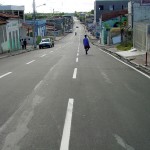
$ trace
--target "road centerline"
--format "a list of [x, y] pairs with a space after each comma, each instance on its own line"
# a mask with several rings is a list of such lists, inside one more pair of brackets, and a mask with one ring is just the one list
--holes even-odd
[[27, 64], [27, 65], [32, 63], [36, 60], [33, 60], [31, 61], [25, 64]]
[[13, 72], [9, 72], [0, 76], [0, 79], [12, 73]]
[[64, 126], [62, 137], [60, 148], [60, 150], [69, 150], [69, 143], [70, 137], [71, 125], [72, 119], [73, 107], [74, 99], [73, 98], [69, 98], [68, 105], [66, 113], [66, 116]]
[[71, 78], [76, 79], [77, 73], [77, 68], [74, 69], [73, 77]]
[[43, 57], [47, 55], [45, 54], [42, 55], [42, 56], [39, 57]]
[[78, 56], [76, 59], [76, 62], [78, 62]]

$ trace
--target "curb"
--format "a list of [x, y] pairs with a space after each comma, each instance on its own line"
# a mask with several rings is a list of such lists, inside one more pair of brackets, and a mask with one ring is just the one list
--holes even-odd
[[92, 44], [96, 46], [109, 53], [123, 61], [130, 65], [143, 72], [147, 74], [148, 75], [150, 75], [150, 69], [142, 65], [138, 64], [134, 62], [131, 62], [130, 59], [128, 59], [124, 57], [123, 57], [120, 55], [107, 49], [103, 47], [101, 47], [91, 42]]
[[7, 53], [6, 55], [2, 56], [0, 56], [0, 60], [1, 59], [13, 56], [25, 53], [36, 50], [39, 50], [37, 49], [28, 49], [25, 51], [20, 51], [19, 53], [19, 51], [16, 53]]

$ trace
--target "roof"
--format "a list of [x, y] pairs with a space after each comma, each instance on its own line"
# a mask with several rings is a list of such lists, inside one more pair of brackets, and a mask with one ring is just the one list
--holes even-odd
[[23, 6], [9, 5], [0, 5], [0, 10], [19, 10], [24, 11], [25, 9], [25, 7]]
[[5, 18], [19, 18], [19, 16], [11, 14], [4, 13], [0, 13], [0, 17]]
[[128, 10], [121, 10], [119, 11], [112, 11], [108, 13], [103, 13], [101, 16], [102, 21], [106, 21], [120, 16], [123, 15], [128, 14]]
[[22, 23], [22, 27], [26, 29], [32, 29], [33, 27], [34, 26], [24, 23]]
[[0, 20], [0, 25], [6, 24], [7, 22], [8, 21]]

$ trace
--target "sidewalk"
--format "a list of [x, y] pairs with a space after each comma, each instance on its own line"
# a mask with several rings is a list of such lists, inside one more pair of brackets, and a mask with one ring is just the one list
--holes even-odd
[[[38, 45], [36, 49], [35, 49], [33, 45], [27, 45], [27, 46], [26, 50], [22, 50], [22, 49], [16, 51], [3, 53], [0, 53], [0, 59], [12, 56], [17, 55], [28, 52], [35, 50], [38, 50]], [[56, 37], [55, 41], [58, 41], [64, 38], [66, 35], [58, 37]]]
[[0, 59], [8, 57], [17, 55], [28, 52], [35, 50], [39, 49], [38, 48], [34, 49], [34, 46], [30, 45], [27, 45], [27, 48], [23, 50], [21, 49], [16, 51], [3, 53], [4, 54], [0, 53]]

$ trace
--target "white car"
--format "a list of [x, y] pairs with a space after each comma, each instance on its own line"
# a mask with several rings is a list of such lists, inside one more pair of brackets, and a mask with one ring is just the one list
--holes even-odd
[[54, 42], [49, 38], [45, 38], [44, 40], [43, 38], [39, 44], [39, 49], [43, 48], [47, 47], [45, 48], [49, 48], [54, 47]]

